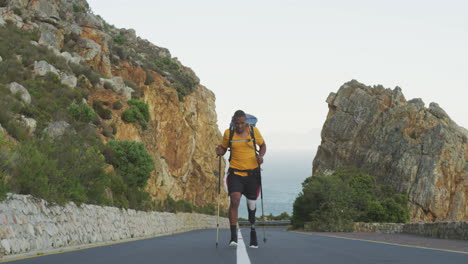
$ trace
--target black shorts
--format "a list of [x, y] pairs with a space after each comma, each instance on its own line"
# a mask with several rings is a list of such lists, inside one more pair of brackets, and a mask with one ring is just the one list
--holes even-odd
[[252, 200], [257, 200], [258, 196], [260, 192], [260, 175], [257, 170], [255, 170], [247, 176], [241, 176], [234, 173], [233, 171], [229, 170], [226, 180], [228, 188], [228, 193], [230, 194], [234, 192], [239, 192], [244, 195], [247, 199]]

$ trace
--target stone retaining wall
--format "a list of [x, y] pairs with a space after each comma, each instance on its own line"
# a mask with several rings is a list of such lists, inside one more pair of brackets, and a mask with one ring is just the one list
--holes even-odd
[[400, 223], [370, 223], [356, 222], [354, 228], [354, 232], [369, 232], [388, 233], [402, 233], [404, 224]]
[[442, 222], [420, 223], [408, 223], [403, 226], [403, 233], [412, 234], [422, 235], [431, 237], [449, 239], [455, 239], [468, 240], [468, 220], [463, 222]]
[[[216, 216], [185, 213], [147, 212], [84, 204], [80, 206], [70, 203], [64, 206], [54, 205], [40, 199], [27, 195], [8, 194], [8, 198], [0, 203], [0, 257], [8, 255], [47, 251], [60, 248], [102, 243], [139, 238], [151, 237], [188, 231], [197, 229], [216, 228]], [[229, 228], [228, 219], [220, 217], [220, 228]]]
[[369, 232], [392, 233], [401, 233], [419, 235], [437, 238], [449, 239], [453, 239], [468, 240], [468, 221], [462, 222], [437, 222], [415, 223], [408, 223], [404, 224], [394, 223], [355, 223], [355, 232]]

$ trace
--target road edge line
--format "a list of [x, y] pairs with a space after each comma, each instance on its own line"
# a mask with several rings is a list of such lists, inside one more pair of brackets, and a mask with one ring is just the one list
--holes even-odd
[[380, 241], [361, 239], [353, 238], [338, 236], [332, 235], [312, 234], [303, 232], [293, 231], [289, 231], [295, 233], [314, 236], [312, 235], [320, 236], [336, 238], [339, 238], [352, 240], [369, 242], [376, 243], [391, 245], [406, 247], [416, 248], [423, 249], [439, 251], [443, 251], [447, 252], [464, 254], [468, 255], [468, 252], [467, 252], [452, 250], [445, 249], [433, 248], [418, 246], [402, 244], [394, 243]]

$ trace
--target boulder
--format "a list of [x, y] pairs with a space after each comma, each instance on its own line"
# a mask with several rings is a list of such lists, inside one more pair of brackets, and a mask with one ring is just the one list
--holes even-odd
[[413, 99], [409, 101], [408, 100], [408, 104], [412, 104], [416, 106], [419, 109], [424, 109], [425, 105], [421, 98], [416, 98], [414, 99]]
[[377, 177], [378, 182], [391, 185], [396, 191], [408, 194], [411, 221], [456, 221], [468, 219], [468, 161], [468, 136], [465, 129], [461, 128], [434, 102], [427, 109], [421, 99], [406, 101], [400, 88], [388, 89], [381, 87], [370, 87], [353, 80], [343, 85], [336, 94], [332, 92], [327, 99], [329, 112], [321, 133], [322, 140], [313, 163], [313, 174], [330, 172], [341, 166], [352, 166], [366, 169], [369, 173]]
[[30, 1], [28, 0], [9, 0], [8, 5], [10, 9], [13, 9], [18, 8], [23, 9], [27, 7]]
[[36, 120], [32, 118], [28, 118], [21, 114], [20, 119], [21, 122], [27, 130], [29, 135], [31, 135], [35, 132], [37, 125], [37, 124]]
[[55, 121], [57, 122], [52, 122], [48, 127], [44, 129], [44, 131], [50, 138], [54, 139], [58, 137], [63, 136], [66, 131], [70, 128], [70, 124], [64, 121]]
[[6, 255], [9, 255], [11, 252], [11, 247], [9, 242], [8, 239], [2, 239], [0, 242], [1, 245], [3, 249], [2, 251], [3, 251], [2, 253]]
[[77, 24], [73, 23], [74, 24], [65, 24], [64, 27], [64, 34], [69, 35], [76, 39], [77, 38], [81, 35], [83, 31], [81, 27]]
[[30, 104], [31, 102], [31, 97], [27, 89], [20, 84], [15, 82], [13, 82], [8, 85], [10, 90], [12, 94], [16, 94], [19, 93], [22, 101], [26, 104]]
[[80, 63], [82, 60], [83, 59], [79, 56], [74, 56], [68, 52], [61, 52], [57, 49], [53, 49], [54, 53], [58, 56], [63, 57], [66, 61], [68, 63], [72, 62], [70, 63], [80, 64]]
[[71, 75], [72, 76], [64, 75], [61, 80], [61, 83], [70, 87], [71, 88], [75, 88], [77, 84], [77, 78], [75, 76]]
[[120, 34], [126, 37], [125, 38], [125, 39], [130, 42], [136, 42], [137, 40], [136, 31], [133, 29], [120, 29]]
[[97, 56], [101, 54], [101, 46], [92, 40], [83, 38], [80, 38], [77, 43], [78, 47], [83, 51], [80, 54], [84, 60], [88, 61], [93, 59]]
[[79, 25], [83, 27], [88, 27], [96, 29], [102, 29], [103, 27], [103, 23], [102, 19], [101, 19], [95, 15], [90, 13], [80, 13], [78, 16], [77, 20]]
[[37, 60], [34, 64], [34, 70], [35, 74], [40, 76], [44, 76], [49, 72], [51, 72], [57, 75], [59, 75], [59, 74], [56, 68], [45, 61], [42, 60], [42, 61], [37, 62]]
[[124, 95], [126, 99], [131, 99], [131, 93], [135, 92], [134, 91], [133, 89], [125, 85], [125, 83], [122, 77], [118, 76], [117, 77], [113, 77], [109, 79], [107, 79], [101, 78], [101, 84], [104, 85], [104, 83], [108, 82], [112, 84], [113, 90], [118, 93]]
[[19, 16], [15, 14], [14, 13], [13, 11], [9, 11], [0, 15], [0, 20], [1, 20], [4, 22], [0, 22], [1, 23], [5, 24], [7, 22], [11, 22], [19, 28], [22, 28], [24, 25], [23, 19]]
[[60, 30], [57, 29], [57, 28], [52, 25], [46, 23], [42, 23], [40, 26], [40, 30], [41, 34], [40, 36], [39, 43], [40, 44], [53, 47], [53, 48], [60, 49], [62, 45], [63, 39], [63, 35]]
[[36, 1], [35, 4], [31, 5], [30, 8], [35, 19], [36, 19], [43, 22], [49, 23], [54, 25], [58, 25], [60, 20], [60, 16], [58, 11], [58, 7], [50, 1]]

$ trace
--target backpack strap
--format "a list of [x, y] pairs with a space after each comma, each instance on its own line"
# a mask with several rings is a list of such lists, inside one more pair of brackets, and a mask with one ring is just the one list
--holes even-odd
[[229, 162], [231, 161], [232, 153], [231, 149], [232, 147], [232, 141], [234, 134], [234, 127], [232, 126], [230, 126], [229, 131], [229, 136], [228, 147], [230, 152], [229, 161]]
[[253, 141], [254, 151], [255, 151], [255, 155], [258, 156], [258, 152], [256, 143], [254, 131], [254, 127], [253, 125], [249, 125], [251, 137]]

